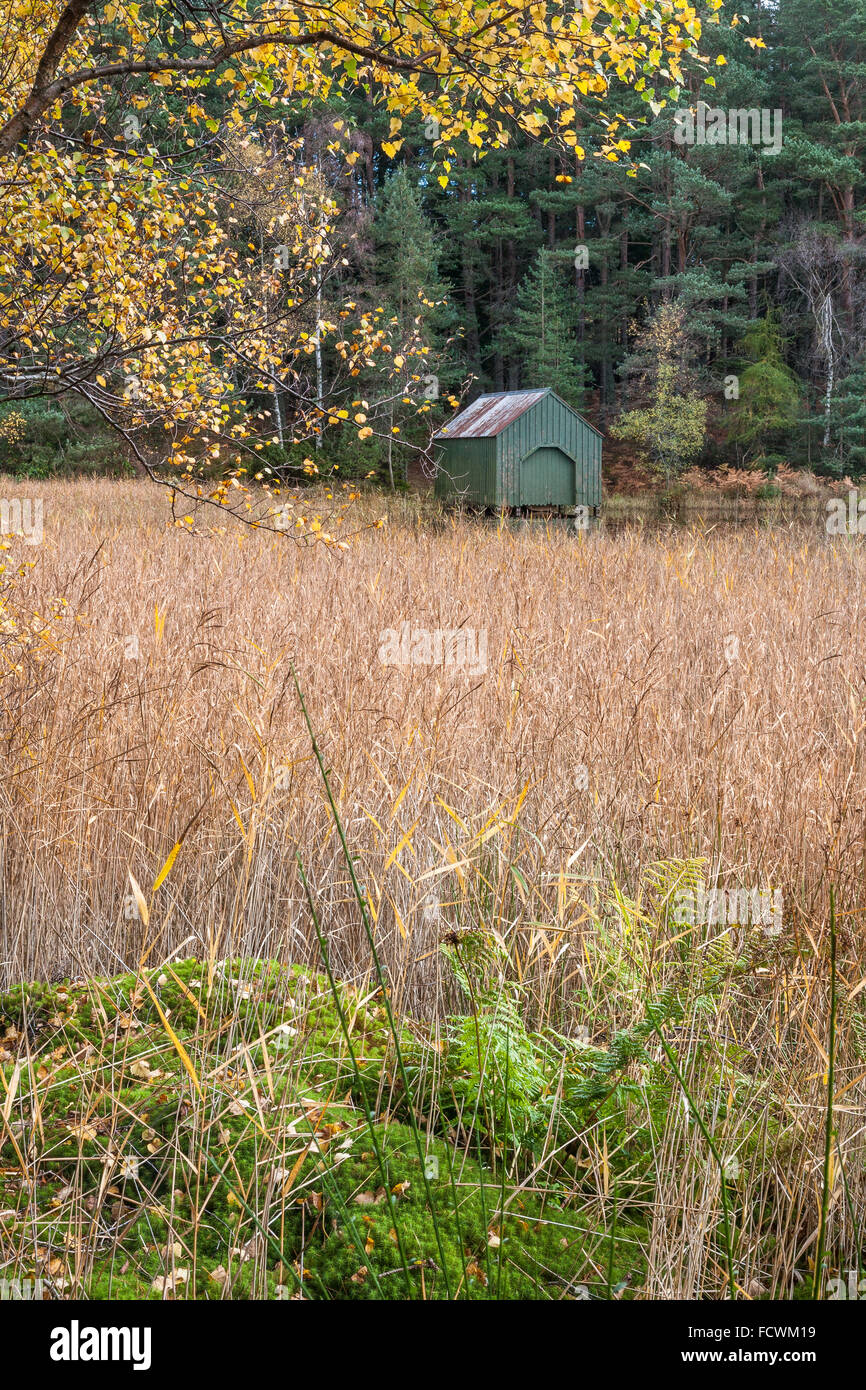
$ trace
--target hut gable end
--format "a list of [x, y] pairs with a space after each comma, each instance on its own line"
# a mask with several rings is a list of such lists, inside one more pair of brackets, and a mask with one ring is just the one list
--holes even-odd
[[439, 449], [436, 494], [486, 508], [520, 507], [571, 508], [579, 504], [597, 508], [601, 499], [601, 433], [549, 388], [483, 395], [445, 425], [433, 438]]

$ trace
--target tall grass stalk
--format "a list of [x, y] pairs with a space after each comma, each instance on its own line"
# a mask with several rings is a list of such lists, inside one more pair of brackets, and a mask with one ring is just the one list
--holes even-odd
[[823, 1282], [823, 1266], [827, 1224], [832, 1188], [832, 1170], [834, 1123], [834, 1089], [836, 1042], [836, 995], [837, 987], [836, 964], [837, 939], [834, 889], [831, 885], [830, 892], [829, 926], [830, 946], [830, 990], [828, 1055], [826, 1073], [827, 1096], [826, 1101], [825, 1140], [819, 1226], [816, 1248], [813, 1299], [820, 1299]]

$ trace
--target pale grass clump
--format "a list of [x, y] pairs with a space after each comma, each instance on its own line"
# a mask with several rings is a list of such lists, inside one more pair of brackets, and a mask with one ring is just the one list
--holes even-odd
[[[389, 526], [361, 534], [343, 554], [235, 525], [193, 536], [168, 527], [165, 498], [144, 484], [32, 484], [44, 498], [45, 542], [36, 548], [10, 537], [7, 604], [27, 622], [65, 607], [49, 633], [21, 654], [2, 682], [2, 981], [111, 973], [179, 955], [213, 960], [245, 954], [320, 964], [295, 856], [301, 857], [339, 975], [360, 983], [370, 978], [369, 952], [293, 682], [292, 663], [319, 740], [398, 1008], [437, 1025], [456, 1000], [440, 969], [439, 938], [452, 927], [482, 926], [505, 943], [533, 1025], [585, 1026], [602, 1041], [633, 1022], [680, 952], [682, 932], [643, 903], [645, 873], [657, 860], [702, 860], [708, 885], [782, 888], [784, 930], [679, 1041], [681, 1067], [717, 1118], [726, 1152], [747, 1151], [738, 1180], [742, 1289], [792, 1288], [816, 1241], [826, 1099], [828, 889], [834, 885], [839, 916], [840, 997], [837, 1137], [828, 1241], [836, 1264], [858, 1263], [864, 1221], [862, 1029], [864, 833], [863, 709], [866, 692], [866, 558], [857, 543], [802, 529], [624, 531], [581, 538], [566, 529], [442, 517], [419, 503], [394, 504]], [[707, 1231], [717, 1231], [719, 1177], [684, 1106], [672, 1106], [646, 1203], [651, 1225], [648, 1296], [719, 1296], [725, 1273], [707, 1254]], [[488, 670], [384, 665], [377, 658], [384, 630], [412, 628], [487, 631]], [[585, 1135], [585, 1164], [602, 1216], [611, 1200], [610, 1154], [601, 1123]], [[768, 1254], [756, 1232], [771, 1207], [776, 1243]], [[151, 904], [147, 927], [130, 892], [130, 871]], [[688, 945], [714, 949], [725, 933], [710, 928]], [[151, 888], [177, 843], [176, 859], [151, 899]], [[618, 893], [640, 904], [633, 919], [617, 902]]]

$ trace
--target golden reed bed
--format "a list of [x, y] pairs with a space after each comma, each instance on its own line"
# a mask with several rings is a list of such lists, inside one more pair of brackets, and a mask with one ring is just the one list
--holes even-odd
[[[657, 861], [701, 859], [707, 887], [782, 890], [782, 932], [757, 932], [760, 955], [679, 1038], [681, 1069], [717, 1118], [730, 1152], [752, 1155], [738, 1180], [745, 1291], [792, 1286], [817, 1239], [826, 1110], [829, 891], [835, 889], [839, 925], [836, 1120], [827, 1247], [854, 1262], [866, 1205], [862, 1136], [864, 1107], [864, 696], [866, 692], [866, 561], [861, 543], [807, 529], [622, 530], [579, 538], [569, 531], [444, 518], [413, 501], [392, 504], [390, 521], [340, 553], [237, 527], [193, 536], [169, 527], [165, 494], [143, 483], [84, 482], [5, 490], [44, 498], [44, 540], [38, 547], [5, 537], [2, 715], [2, 973], [5, 980], [109, 972], [179, 956], [260, 955], [320, 963], [295, 857], [301, 855], [339, 974], [368, 979], [370, 958], [290, 670], [294, 661], [400, 1008], [437, 1022], [453, 1001], [436, 946], [446, 932], [479, 925], [505, 945], [532, 1024], [582, 1027], [598, 1044], [633, 1022], [685, 953], [743, 952], [748, 934], [717, 925], [675, 926], [646, 889]], [[657, 1154], [657, 1185], [648, 1195], [650, 1296], [689, 1296], [721, 1287], [722, 1273], [706, 1252], [706, 1232], [718, 1222], [718, 1178], [686, 1105], [671, 1108]], [[587, 1136], [587, 1174], [606, 1220], [610, 1157], [601, 1127]], [[456, 628], [468, 635], [461, 665], [447, 661]], [[358, 513], [370, 520], [388, 504], [367, 498]], [[129, 875], [150, 908], [144, 921]], [[430, 662], [398, 664], [408, 649]]]
[[[293, 856], [299, 847], [312, 880], [325, 895], [345, 967], [361, 947], [329, 816], [290, 674], [293, 661], [374, 901], [382, 900], [378, 927], [396, 962], [424, 955], [436, 902], [460, 892], [460, 875], [431, 873], [463, 855], [476, 832], [513, 821], [509, 843], [533, 885], [606, 872], [633, 888], [642, 867], [660, 858], [706, 857], [709, 882], [784, 889], [786, 922], [821, 922], [831, 881], [843, 911], [859, 912], [864, 874], [863, 722], [866, 691], [866, 559], [861, 544], [803, 529], [624, 531], [579, 540], [568, 531], [431, 520], [408, 506], [340, 554], [228, 524], [222, 536], [168, 530], [166, 496], [150, 484], [82, 483], [31, 486], [44, 500], [44, 541], [36, 547], [7, 536], [7, 614], [47, 620], [54, 651], [37, 641], [25, 656], [7, 633], [7, 658], [20, 666], [3, 679], [3, 967], [7, 973], [108, 968], [136, 958], [142, 924], [124, 915], [129, 869], [147, 890], [179, 838], [184, 841], [157, 901], [161, 948], [219, 937], [225, 949], [304, 950], [309, 935]], [[437, 662], [436, 633], [461, 628], [486, 646], [486, 664]], [[431, 664], [385, 664], [379, 658], [389, 628], [399, 639]], [[487, 833], [489, 856], [503, 848], [503, 834]]]

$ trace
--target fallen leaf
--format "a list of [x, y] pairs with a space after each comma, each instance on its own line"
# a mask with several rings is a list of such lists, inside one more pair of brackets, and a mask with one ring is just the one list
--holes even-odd
[[164, 1294], [174, 1293], [179, 1285], [189, 1282], [189, 1269], [182, 1267], [175, 1270], [172, 1274], [155, 1276], [151, 1286], [153, 1291]]
[[384, 1187], [380, 1187], [375, 1192], [367, 1191], [357, 1194], [354, 1199], [355, 1204], [363, 1206], [372, 1206], [377, 1205], [384, 1200], [386, 1193]]

